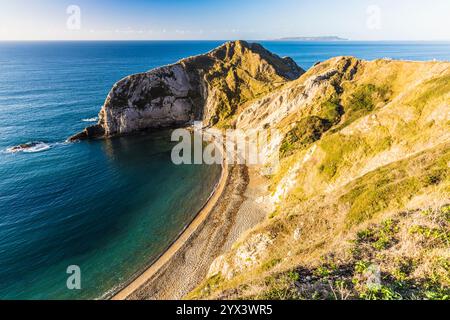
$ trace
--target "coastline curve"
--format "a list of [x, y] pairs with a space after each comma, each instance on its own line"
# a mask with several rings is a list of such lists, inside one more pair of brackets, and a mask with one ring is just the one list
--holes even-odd
[[116, 301], [126, 300], [143, 286], [150, 280], [157, 275], [158, 271], [164, 267], [179, 251], [189, 240], [208, 217], [221, 197], [225, 189], [229, 175], [229, 169], [226, 160], [225, 151], [223, 154], [221, 178], [212, 192], [210, 197], [202, 208], [195, 217], [184, 229], [180, 234], [160, 256], [135, 278], [122, 288], [105, 299]]

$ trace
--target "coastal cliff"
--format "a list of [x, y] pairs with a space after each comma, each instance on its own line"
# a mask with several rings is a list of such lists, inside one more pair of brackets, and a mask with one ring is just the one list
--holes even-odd
[[194, 121], [202, 121], [207, 126], [217, 125], [228, 126], [241, 106], [250, 101], [269, 92], [302, 75], [304, 71], [290, 58], [282, 58], [268, 51], [258, 44], [241, 41], [229, 42], [206, 54], [184, 59], [172, 65], [166, 66], [144, 73], [129, 76], [116, 83], [110, 92], [99, 115], [99, 123], [74, 136], [70, 140], [107, 137], [127, 134], [142, 130], [169, 127], [179, 127]]
[[218, 257], [211, 265], [207, 278], [188, 298], [203, 299], [448, 299], [450, 295], [449, 261], [450, 233], [450, 62], [397, 61], [388, 59], [365, 61], [350, 57], [336, 57], [316, 65], [299, 78], [250, 103], [237, 118], [236, 127], [240, 129], [277, 128], [283, 135], [267, 152], [280, 154], [281, 160], [277, 172], [270, 176], [268, 194], [257, 201], [273, 207], [266, 220], [241, 237], [227, 253]]
[[[276, 129], [282, 135], [265, 149], [268, 156], [280, 154], [280, 164], [270, 176], [260, 167], [251, 168], [250, 182], [266, 190], [248, 193], [247, 173], [241, 173], [246, 183], [228, 184], [210, 219], [156, 277], [137, 290], [132, 298], [178, 298], [190, 292], [188, 299], [443, 299], [450, 297], [449, 259], [450, 235], [450, 62], [418, 62], [383, 59], [367, 61], [351, 57], [337, 57], [318, 63], [305, 73], [290, 59], [273, 55], [259, 45], [238, 41], [227, 43], [207, 54], [185, 59], [175, 64], [123, 79], [113, 87], [101, 111], [99, 123], [73, 138], [80, 139], [115, 136], [153, 128], [182, 126], [193, 120], [203, 121], [205, 126], [242, 129]], [[233, 231], [237, 221], [245, 221], [250, 216], [268, 216], [250, 223], [250, 230]], [[191, 252], [203, 248], [201, 259]], [[179, 279], [192, 275], [196, 274], [188, 282]], [[244, 167], [231, 170], [244, 172], [249, 168]], [[164, 291], [167, 286], [180, 288]]]

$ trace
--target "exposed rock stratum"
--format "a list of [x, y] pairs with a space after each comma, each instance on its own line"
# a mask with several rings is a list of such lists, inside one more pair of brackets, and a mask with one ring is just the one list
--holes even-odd
[[205, 126], [220, 125], [227, 125], [232, 121], [234, 116], [245, 103], [265, 94], [302, 75], [304, 71], [290, 58], [282, 58], [268, 51], [258, 44], [241, 41], [229, 42], [206, 54], [184, 59], [174, 64], [155, 69], [148, 72], [129, 76], [116, 83], [110, 92], [100, 112], [98, 124], [71, 138], [73, 140], [106, 137], [128, 134], [141, 130], [183, 126], [192, 121], [203, 121]]

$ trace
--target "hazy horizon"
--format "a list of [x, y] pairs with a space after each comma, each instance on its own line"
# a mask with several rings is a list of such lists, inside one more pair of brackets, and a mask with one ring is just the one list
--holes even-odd
[[9, 1], [0, 0], [0, 41], [71, 41], [184, 40], [271, 40], [287, 37], [313, 37], [336, 36], [356, 41], [450, 41], [450, 21], [447, 17], [450, 10], [450, 2], [445, 0], [436, 0], [432, 4], [424, 0], [402, 0], [393, 2], [386, 0], [349, 0], [344, 3], [327, 0], [318, 0], [313, 3], [302, 0], [259, 1], [254, 0], [242, 1], [235, 0], [225, 1], [188, 0], [184, 1], [176, 0], [169, 1], [155, 0], [132, 0], [125, 3], [117, 0], [101, 0], [97, 1], [77, 0], [72, 2], [51, 0], [37, 0], [32, 2], [24, 0]]
[[[220, 42], [237, 41], [241, 40], [242, 41], [255, 42], [259, 41], [264, 42], [286, 42], [290, 41], [295, 42], [330, 42], [343, 43], [366, 42], [383, 43], [381, 42], [391, 43], [389, 42], [396, 43], [402, 42], [409, 43], [449, 43], [450, 40], [401, 40], [403, 39], [395, 40], [357, 40], [349, 39], [346, 41], [329, 41], [299, 40], [266, 39], [73, 39], [40, 39], [36, 40], [30, 39], [0, 39], [0, 42], [167, 42]], [[304, 36], [309, 38], [309, 36]]]

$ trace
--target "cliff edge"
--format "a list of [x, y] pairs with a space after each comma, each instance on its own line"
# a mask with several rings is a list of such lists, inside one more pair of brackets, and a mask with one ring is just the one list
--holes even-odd
[[100, 112], [98, 124], [87, 128], [82, 132], [72, 137], [71, 140], [108, 137], [127, 134], [142, 130], [183, 126], [192, 121], [203, 121], [206, 126], [218, 125], [226, 126], [231, 123], [238, 109], [247, 102], [267, 93], [291, 80], [296, 79], [305, 72], [290, 57], [282, 58], [268, 51], [259, 44], [242, 41], [227, 42], [209, 53], [184, 59], [174, 64], [155, 69], [148, 72], [129, 76], [121, 80], [113, 86]]
[[[89, 128], [72, 139], [107, 137], [153, 128], [181, 126], [193, 120], [203, 121], [205, 126], [254, 130], [270, 128], [280, 133], [271, 137], [264, 151], [268, 158], [277, 157], [280, 161], [269, 176], [265, 166], [254, 166], [250, 174], [246, 167], [241, 168], [250, 181], [258, 181], [263, 193], [250, 201], [271, 213], [264, 220], [240, 235], [228, 251], [223, 244], [223, 230], [239, 225], [240, 213], [249, 216], [249, 203], [240, 203], [228, 211], [232, 219], [216, 210], [213, 223], [206, 223], [200, 234], [209, 242], [204, 247], [212, 264], [204, 263], [201, 267], [184, 250], [168, 267], [156, 286], [151, 281], [138, 290], [135, 296], [140, 298], [157, 297], [162, 287], [177, 285], [176, 294], [192, 290], [186, 298], [197, 299], [448, 299], [450, 295], [449, 263], [450, 225], [450, 62], [420, 62], [385, 59], [366, 61], [351, 57], [336, 57], [317, 64], [305, 73], [290, 58], [279, 58], [258, 45], [239, 41], [227, 43], [207, 54], [185, 59], [173, 65], [125, 78], [114, 86], [101, 111], [99, 124]], [[243, 186], [237, 194], [226, 190], [221, 197], [227, 206], [248, 197], [249, 188]], [[180, 286], [180, 264], [197, 267], [195, 281], [191, 278]], [[204, 274], [206, 279], [194, 289], [194, 284]], [[186, 250], [199, 250], [190, 243]], [[213, 242], [212, 233], [221, 241]], [[229, 190], [237, 190], [230, 181]], [[218, 224], [219, 219], [225, 219], [226, 223]]]
[[259, 203], [273, 207], [265, 221], [243, 235], [227, 253], [216, 258], [202, 284], [185, 298], [192, 299], [254, 299], [258, 300], [289, 299], [400, 299], [449, 300], [450, 293], [450, 62], [420, 62], [383, 59], [367, 61], [349, 57], [336, 57], [315, 65], [298, 79], [263, 97], [253, 101], [237, 116], [236, 129], [260, 129], [268, 127], [278, 130], [283, 138], [271, 141], [269, 151], [281, 157], [276, 173], [269, 176], [268, 196], [259, 199]]

